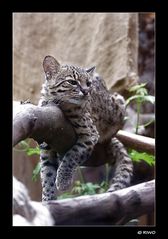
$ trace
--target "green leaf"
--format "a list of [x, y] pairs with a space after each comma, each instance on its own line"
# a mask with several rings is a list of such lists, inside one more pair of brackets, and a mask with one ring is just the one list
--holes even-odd
[[148, 154], [145, 152], [138, 152], [135, 150], [131, 150], [131, 152], [129, 152], [129, 155], [133, 161], [139, 162], [139, 161], [143, 160], [150, 165], [150, 166], [155, 165], [155, 156], [153, 155]]
[[97, 184], [94, 184], [89, 182], [85, 184], [83, 184], [84, 188], [84, 192], [85, 196], [87, 193], [89, 195], [96, 194], [96, 190], [100, 188], [101, 187]]
[[32, 176], [32, 180], [35, 181], [36, 181], [41, 169], [41, 165], [40, 162], [38, 162], [33, 171]]
[[133, 100], [137, 99], [138, 100], [142, 99], [140, 100], [142, 101], [144, 97], [145, 96], [139, 95], [135, 95], [130, 97], [126, 100], [126, 106]]
[[86, 183], [80, 183], [78, 180], [77, 182], [76, 180], [75, 185], [71, 191], [73, 194], [77, 194], [78, 196], [81, 195], [90, 195], [98, 193], [95, 191], [101, 187], [97, 184], [94, 184], [90, 182]]
[[148, 101], [149, 102], [153, 104], [155, 103], [155, 96], [147, 95], [136, 95], [129, 97], [126, 101], [126, 107], [131, 101], [136, 99], [139, 103], [146, 102]]
[[109, 187], [109, 183], [106, 181], [102, 181], [101, 185], [100, 183], [100, 188], [99, 193], [101, 193], [106, 192]]
[[77, 194], [81, 194], [82, 190], [81, 186], [77, 186], [73, 187], [73, 188], [71, 192]]
[[26, 148], [26, 150], [29, 146], [29, 144], [24, 140], [22, 141], [18, 144], [22, 147]]
[[144, 87], [147, 83], [141, 83], [143, 84], [138, 84], [131, 87], [130, 87], [129, 91], [131, 92], [139, 90], [139, 89]]
[[[29, 148], [29, 144], [25, 141], [27, 140], [24, 140], [20, 142], [19, 143], [17, 146], [15, 146], [14, 150], [18, 152], [22, 152], [27, 150]], [[17, 147], [18, 145], [19, 147], [20, 148]]]
[[147, 101], [153, 104], [155, 103], [155, 96], [150, 95], [146, 95], [145, 97], [144, 95], [144, 101]]
[[136, 92], [136, 94], [139, 94], [143, 96], [147, 95], [148, 93], [146, 88], [139, 88]]
[[40, 151], [39, 147], [35, 147], [37, 148], [28, 148], [26, 151], [27, 155], [30, 156], [35, 154], [40, 155]]

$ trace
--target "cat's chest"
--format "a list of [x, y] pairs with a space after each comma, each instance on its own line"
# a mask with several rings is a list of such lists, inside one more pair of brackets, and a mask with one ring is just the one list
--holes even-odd
[[79, 123], [80, 125], [87, 124], [87, 120], [88, 121], [90, 117], [91, 119], [90, 110], [90, 102], [88, 101], [89, 102], [84, 102], [83, 104], [79, 106], [71, 107], [69, 105], [63, 108], [61, 108], [63, 111], [66, 117], [69, 121], [73, 123], [76, 122], [74, 123]]

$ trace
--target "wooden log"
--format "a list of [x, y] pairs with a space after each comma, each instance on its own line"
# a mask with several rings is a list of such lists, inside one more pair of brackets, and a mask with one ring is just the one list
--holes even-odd
[[[65, 153], [68, 149], [72, 147], [76, 140], [76, 136], [74, 131], [70, 123], [66, 119], [63, 114], [61, 110], [57, 107], [52, 105], [45, 107], [40, 107], [30, 104], [25, 104], [21, 105], [18, 103], [19, 107], [15, 107], [14, 117], [13, 122], [13, 147], [22, 140], [28, 138], [32, 138], [39, 143], [46, 142], [60, 154]], [[138, 150], [142, 150], [148, 152], [154, 152], [154, 140], [143, 136], [137, 135], [120, 130], [117, 134], [116, 137], [127, 146]], [[83, 165], [90, 166], [99, 166], [108, 162], [107, 159], [104, 144], [97, 144], [92, 155], [91, 159]]]
[[65, 118], [62, 112], [58, 107], [54, 106], [41, 107], [31, 104], [22, 104], [15, 110], [13, 120], [13, 147], [22, 140], [28, 138], [32, 138], [39, 143], [45, 142], [49, 144], [49, 145], [60, 153], [66, 152], [75, 142], [76, 138], [74, 130], [70, 124]]
[[155, 150], [155, 139], [153, 138], [148, 137], [135, 134], [130, 133], [122, 130], [118, 131], [118, 132], [116, 137], [126, 146], [135, 149], [139, 151], [141, 151], [149, 153], [154, 154]]
[[87, 196], [82, 196], [75, 198], [52, 201], [47, 202], [46, 205], [51, 213], [54, 219], [56, 225], [123, 225], [130, 220], [138, 217], [144, 214], [150, 213], [154, 212], [155, 196], [155, 180], [143, 183], [110, 193], [106, 193]]

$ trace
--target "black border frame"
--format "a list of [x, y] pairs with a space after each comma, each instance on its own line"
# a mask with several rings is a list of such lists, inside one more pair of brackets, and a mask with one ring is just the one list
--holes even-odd
[[[157, 58], [161, 59], [160, 51], [158, 51], [159, 39], [159, 34], [158, 30], [161, 25], [159, 26], [161, 20], [160, 9], [160, 1], [149, 1], [141, 0], [140, 3], [134, 1], [121, 3], [117, 2], [111, 4], [112, 6], [110, 7], [104, 3], [104, 9], [95, 4], [92, 11], [90, 4], [85, 3], [82, 10], [78, 10], [79, 3], [76, 8], [70, 3], [70, 6], [66, 3], [67, 10], [58, 6], [54, 6], [48, 2], [44, 2], [38, 3], [35, 7], [29, 0], [23, 7], [23, 1], [18, 1], [16, 6], [14, 2], [2, 8], [1, 21], [1, 39], [2, 43], [0, 44], [2, 56], [0, 60], [1, 74], [1, 80], [0, 93], [2, 105], [1, 125], [4, 125], [3, 138], [1, 135], [1, 144], [4, 154], [2, 158], [2, 177], [1, 175], [2, 183], [2, 189], [3, 191], [1, 199], [3, 199], [2, 205], [6, 206], [4, 215], [3, 216], [3, 223], [5, 228], [13, 232], [21, 229], [28, 230], [25, 228], [34, 229], [33, 227], [12, 227], [12, 162], [12, 112], [12, 38], [12, 13], [15, 12], [86, 12], [156, 12], [156, 30], [157, 32], [156, 37], [156, 79], [157, 79], [157, 75], [160, 70], [160, 61], [158, 62]], [[161, 178], [161, 165], [160, 163], [161, 159], [160, 150], [156, 150], [156, 157], [160, 161], [157, 163], [156, 174], [156, 226], [153, 226], [148, 230], [148, 227], [99, 227], [66, 227], [68, 234], [70, 231], [76, 233], [76, 235], [81, 236], [80, 231], [82, 231], [84, 237], [93, 236], [101, 231], [104, 235], [115, 236], [120, 237], [122, 234], [126, 239], [126, 235], [130, 238], [160, 238], [161, 231], [159, 227], [161, 219], [160, 213], [159, 198], [157, 195], [158, 189], [160, 192], [160, 184], [164, 182]], [[49, 230], [55, 230], [62, 235], [66, 232], [65, 227], [43, 227]], [[160, 99], [158, 91], [160, 92], [160, 85], [157, 80], [156, 80], [156, 96], [159, 100], [163, 99], [163, 95]], [[156, 233], [150, 236], [145, 234], [142, 235], [138, 234], [138, 231], [155, 231]], [[156, 104], [156, 120], [158, 123], [158, 114], [160, 115], [159, 109], [160, 102], [159, 104], [157, 99]], [[160, 134], [157, 130], [156, 135], [157, 136], [156, 143], [158, 147]], [[162, 159], [165, 157], [162, 150]], [[163, 145], [159, 145], [163, 150]], [[42, 227], [39, 229], [43, 231]]]

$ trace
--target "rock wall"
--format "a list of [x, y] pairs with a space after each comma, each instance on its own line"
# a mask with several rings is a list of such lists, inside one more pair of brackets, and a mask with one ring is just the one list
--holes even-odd
[[37, 103], [40, 95], [41, 86], [44, 76], [42, 66], [43, 58], [48, 54], [55, 56], [60, 63], [70, 63], [85, 67], [96, 66], [98, 72], [105, 80], [109, 89], [113, 89], [120, 92], [128, 87], [137, 80], [137, 63], [138, 41], [138, 13], [13, 13], [13, 92], [14, 100], [24, 100], [28, 98], [34, 103]]

